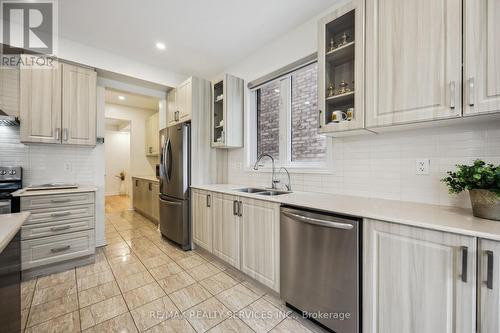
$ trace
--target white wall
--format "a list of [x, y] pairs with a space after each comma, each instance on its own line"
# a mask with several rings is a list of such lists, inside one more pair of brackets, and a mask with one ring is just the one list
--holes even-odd
[[[457, 163], [470, 162], [475, 158], [482, 158], [496, 164], [500, 163], [500, 123], [485, 124], [479, 124], [409, 131], [367, 136], [333, 139], [333, 148], [331, 153], [334, 161], [331, 170], [325, 174], [298, 173], [292, 174], [292, 187], [297, 190], [342, 194], [459, 206], [469, 206], [468, 196], [464, 194], [455, 197], [448, 195], [446, 187], [438, 180]], [[317, 19], [330, 11], [330, 10], [310, 20], [264, 47], [240, 62], [229, 67], [225, 71], [249, 81], [253, 80], [310, 54], [317, 51]], [[218, 160], [219, 168], [227, 168], [227, 183], [270, 186], [271, 177], [269, 173], [247, 171], [244, 167], [244, 148], [227, 151], [227, 159], [222, 158]], [[430, 176], [415, 176], [415, 162], [416, 158], [431, 158]], [[247, 91], [245, 111], [248, 115], [249, 100]]]
[[130, 138], [130, 171], [127, 178], [134, 176], [155, 176], [155, 168], [158, 161], [158, 157], [146, 157], [145, 152], [145, 123], [146, 119], [158, 111], [134, 108], [115, 104], [106, 104], [105, 111], [105, 117], [125, 120], [129, 120], [131, 123]]
[[[127, 131], [119, 131], [116, 129], [107, 129], [105, 136], [105, 161], [106, 165], [105, 174], [105, 191], [106, 195], [116, 195], [121, 194], [121, 185], [122, 181], [117, 177], [123, 170], [126, 175], [130, 175], [130, 133]], [[128, 176], [124, 183], [124, 194], [130, 194], [130, 179]]]

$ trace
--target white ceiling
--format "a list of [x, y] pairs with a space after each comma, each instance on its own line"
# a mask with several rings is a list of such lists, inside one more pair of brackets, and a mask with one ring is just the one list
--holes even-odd
[[[150, 65], [182, 74], [199, 76], [210, 79], [229, 66], [238, 62], [262, 46], [335, 4], [336, 0], [152, 0], [145, 1], [128, 0], [59, 0], [59, 32], [62, 37], [90, 46], [101, 49]], [[162, 52], [156, 49], [155, 45], [157, 41], [165, 42], [166, 50]]]
[[[159, 111], [159, 99], [153, 97], [130, 93], [118, 90], [106, 89], [105, 94], [105, 102], [108, 103], [116, 104], [143, 109]], [[124, 98], [125, 99], [121, 99], [120, 96]]]

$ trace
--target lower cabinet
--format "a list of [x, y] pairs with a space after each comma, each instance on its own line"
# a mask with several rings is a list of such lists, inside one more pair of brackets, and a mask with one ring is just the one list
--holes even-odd
[[481, 333], [500, 332], [500, 256], [500, 242], [485, 240], [481, 238], [478, 242], [478, 281], [477, 285], [478, 303], [478, 319], [477, 332]]
[[134, 210], [140, 213], [153, 221], [158, 223], [159, 219], [159, 183], [154, 181], [138, 178], [133, 177], [133, 206]]
[[213, 227], [213, 254], [240, 270], [240, 222], [238, 210], [239, 204], [239, 197], [217, 193], [213, 193], [212, 211]]
[[[365, 220], [364, 226], [363, 291], [363, 332], [368, 333], [389, 333], [448, 332], [465, 333], [476, 332], [476, 238], [373, 220]], [[498, 316], [498, 291], [496, 297], [497, 312], [493, 315]], [[494, 332], [489, 329], [483, 332]]]
[[199, 246], [210, 252], [213, 252], [212, 243], [212, 208], [211, 206], [212, 196], [209, 192], [193, 189], [192, 192], [192, 211], [193, 233], [192, 237], [194, 242]]
[[241, 270], [256, 280], [273, 289], [279, 291], [279, 234], [280, 204], [259, 200], [255, 200], [247, 198], [241, 198], [240, 204], [241, 216]]

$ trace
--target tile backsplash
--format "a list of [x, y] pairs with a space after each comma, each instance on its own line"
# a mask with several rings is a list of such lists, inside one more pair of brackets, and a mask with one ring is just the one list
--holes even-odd
[[15, 166], [19, 165], [23, 167], [23, 185], [37, 184], [49, 182], [66, 182], [77, 183], [83, 185], [92, 185], [96, 184], [95, 178], [97, 177], [97, 149], [90, 147], [82, 147], [58, 145], [38, 144], [25, 145], [20, 142], [19, 127], [12, 127], [0, 126], [0, 165], [5, 166]]
[[[500, 122], [492, 123], [470, 124], [458, 126], [412, 130], [374, 135], [359, 136], [333, 139], [332, 157], [333, 165], [328, 174], [300, 173], [292, 173], [292, 188], [297, 191], [308, 191], [350, 195], [465, 207], [470, 207], [468, 195], [464, 193], [454, 197], [448, 194], [446, 186], [438, 180], [445, 176], [447, 170], [453, 170], [456, 163], [469, 163], [478, 158], [500, 165]], [[243, 161], [244, 149], [228, 151], [228, 183], [258, 186], [270, 184], [271, 174], [251, 171], [241, 167]], [[430, 158], [430, 175], [416, 175], [416, 159]]]

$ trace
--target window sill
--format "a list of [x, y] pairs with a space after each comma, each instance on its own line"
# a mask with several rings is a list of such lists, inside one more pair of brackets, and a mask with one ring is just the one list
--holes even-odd
[[[294, 166], [284, 166], [290, 174], [332, 174], [333, 170], [327, 166], [321, 167], [316, 167]], [[272, 173], [272, 167], [262, 167], [255, 171], [252, 166], [248, 166], [244, 168], [244, 172], [261, 173]], [[276, 166], [276, 171], [277, 173], [282, 166]]]

